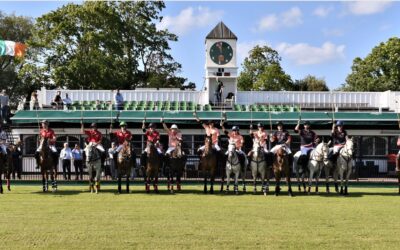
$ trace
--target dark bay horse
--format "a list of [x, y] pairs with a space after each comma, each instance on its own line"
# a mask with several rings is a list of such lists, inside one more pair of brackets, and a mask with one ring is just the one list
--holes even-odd
[[1, 152], [0, 155], [0, 194], [4, 193], [3, 192], [3, 183], [2, 179], [3, 173], [7, 183], [7, 187], [8, 191], [11, 191], [10, 186], [10, 178], [11, 172], [9, 168], [10, 164], [9, 165], [10, 152], [7, 156], [4, 152]]
[[121, 187], [122, 177], [126, 175], [126, 192], [129, 193], [129, 178], [131, 174], [131, 170], [133, 165], [136, 161], [136, 159], [133, 155], [131, 147], [129, 143], [128, 142], [124, 142], [124, 144], [122, 148], [118, 154], [117, 162], [118, 178], [118, 193], [121, 193]]
[[48, 184], [49, 174], [52, 182], [52, 190], [53, 192], [57, 191], [57, 184], [56, 180], [57, 176], [57, 163], [52, 151], [51, 150], [48, 143], [48, 139], [43, 137], [40, 141], [39, 162], [40, 169], [42, 177], [43, 192], [49, 191], [48, 190]]
[[211, 138], [207, 136], [205, 139], [205, 147], [203, 152], [200, 158], [200, 167], [202, 171], [204, 178], [204, 193], [207, 193], [207, 173], [209, 174], [210, 180], [210, 194], [213, 194], [214, 190], [213, 187], [215, 178], [215, 174], [217, 167], [217, 153], [212, 147], [212, 142]]
[[398, 184], [399, 188], [398, 192], [400, 195], [400, 154], [398, 154], [396, 158], [396, 171], [398, 178]]
[[291, 178], [290, 180], [291, 170], [289, 164], [288, 155], [287, 155], [285, 150], [281, 147], [276, 151], [276, 153], [273, 164], [273, 169], [275, 177], [276, 183], [275, 190], [275, 194], [277, 197], [280, 193], [281, 188], [280, 187], [280, 182], [282, 175], [283, 174], [284, 174], [286, 178], [286, 182], [288, 186], [288, 192], [289, 196], [293, 196], [291, 185]]
[[153, 181], [153, 185], [155, 193], [159, 193], [158, 188], [158, 177], [160, 168], [162, 163], [161, 158], [154, 143], [149, 141], [148, 141], [146, 150], [147, 152], [147, 162], [145, 168], [146, 175], [145, 178], [145, 184], [146, 192], [149, 193], [150, 191], [150, 182]]
[[181, 189], [181, 178], [183, 174], [186, 165], [187, 159], [187, 158], [182, 149], [182, 147], [181, 142], [179, 142], [175, 149], [176, 150], [173, 150], [169, 160], [168, 173], [168, 189], [172, 194], [174, 191], [174, 176], [176, 176], [176, 187], [179, 192]]

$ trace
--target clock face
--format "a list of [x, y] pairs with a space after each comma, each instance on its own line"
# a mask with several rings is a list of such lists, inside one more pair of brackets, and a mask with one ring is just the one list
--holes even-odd
[[233, 50], [231, 46], [227, 43], [222, 41], [220, 41], [213, 44], [210, 49], [210, 56], [213, 62], [219, 65], [224, 65], [230, 62], [233, 56]]

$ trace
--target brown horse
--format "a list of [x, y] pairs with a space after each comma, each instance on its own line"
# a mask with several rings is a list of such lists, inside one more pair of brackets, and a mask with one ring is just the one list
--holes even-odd
[[286, 181], [288, 186], [288, 192], [289, 196], [293, 196], [291, 185], [290, 175], [291, 173], [289, 164], [288, 157], [284, 149], [282, 147], [277, 150], [273, 164], [273, 169], [275, 177], [276, 182], [275, 191], [275, 195], [278, 196], [280, 192], [281, 188], [280, 187], [280, 181], [282, 176], [282, 172], [286, 177]]
[[176, 150], [173, 150], [168, 162], [168, 189], [172, 194], [174, 191], [174, 176], [176, 176], [176, 187], [179, 192], [181, 189], [181, 178], [183, 174], [186, 164], [187, 159], [182, 149], [181, 142], [179, 142], [175, 149]]
[[40, 142], [39, 160], [39, 164], [42, 177], [43, 191], [44, 192], [48, 191], [48, 182], [49, 174], [52, 182], [52, 190], [53, 192], [57, 191], [57, 184], [56, 180], [57, 176], [57, 162], [56, 162], [52, 152], [48, 144], [48, 139], [46, 138], [42, 138]]
[[145, 183], [146, 192], [149, 193], [150, 191], [150, 182], [153, 181], [154, 192], [158, 193], [158, 177], [162, 162], [159, 154], [156, 147], [153, 142], [149, 142], [148, 141], [146, 150], [147, 152], [147, 157]]
[[203, 152], [200, 158], [200, 167], [201, 167], [204, 178], [204, 193], [207, 193], [207, 171], [208, 171], [210, 178], [210, 194], [213, 194], [214, 191], [213, 188], [215, 178], [215, 174], [217, 166], [217, 153], [213, 150], [212, 146], [212, 142], [211, 138], [207, 136], [205, 139], [205, 147]]
[[127, 141], [125, 141], [122, 148], [118, 154], [117, 162], [118, 178], [118, 193], [121, 193], [121, 180], [124, 175], [126, 176], [126, 192], [129, 193], [129, 178], [131, 173], [131, 169], [134, 163], [135, 158], [132, 157], [132, 151], [130, 145]]
[[398, 184], [399, 188], [398, 192], [400, 195], [400, 154], [398, 154], [396, 158], [396, 171], [398, 178]]

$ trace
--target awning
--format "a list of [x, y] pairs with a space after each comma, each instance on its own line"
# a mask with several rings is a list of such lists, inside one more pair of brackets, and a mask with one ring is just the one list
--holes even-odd
[[[174, 112], [170, 111], [162, 112], [164, 111], [68, 111], [58, 110], [28, 111], [18, 111], [11, 119], [13, 124], [34, 124], [41, 120], [47, 120], [51, 122], [80, 123], [81, 119], [86, 123], [96, 122], [99, 123], [109, 123], [113, 120], [117, 119], [129, 122], [141, 122], [145, 117], [147, 122], [159, 122], [162, 116], [166, 122], [171, 122], [185, 124], [195, 123], [193, 112], [185, 111]], [[229, 111], [225, 112], [217, 111], [200, 111], [196, 113], [201, 120], [214, 120], [219, 121], [222, 117], [226, 117], [227, 122], [236, 122], [239, 124], [245, 124], [259, 122], [266, 122], [270, 120], [273, 122], [281, 121], [288, 124], [296, 124], [300, 114], [296, 112], [245, 112]], [[398, 117], [396, 113], [387, 112], [379, 113], [355, 112], [338, 112], [334, 114], [335, 120], [344, 120], [346, 124], [361, 125], [396, 125], [398, 121]], [[332, 113], [328, 112], [301, 112], [301, 118], [303, 121], [307, 120], [314, 124], [326, 124], [331, 121]]]

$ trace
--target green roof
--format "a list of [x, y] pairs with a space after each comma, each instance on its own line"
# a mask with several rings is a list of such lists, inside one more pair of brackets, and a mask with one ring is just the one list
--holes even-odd
[[[36, 123], [40, 120], [46, 119], [51, 122], [79, 123], [82, 118], [85, 123], [95, 122], [102, 123], [108, 123], [116, 118], [119, 112], [119, 119], [129, 122], [141, 122], [146, 117], [147, 122], [157, 122], [163, 117], [166, 122], [172, 121], [178, 123], [195, 123], [192, 111], [131, 111], [127, 110], [119, 111], [62, 111], [61, 110], [29, 111], [18, 111], [11, 119], [13, 124], [23, 124]], [[224, 116], [226, 116], [228, 122], [232, 122], [245, 123], [261, 121], [269, 121], [269, 114], [273, 122], [280, 121], [290, 124], [295, 124], [299, 116], [299, 112], [268, 112], [232, 111], [227, 111]], [[376, 124], [391, 125], [397, 124], [398, 118], [396, 113], [385, 112], [381, 113], [353, 112], [339, 112], [334, 114], [336, 120], [342, 120], [349, 124], [361, 124], [372, 125]], [[308, 120], [313, 124], [326, 124], [331, 121], [331, 113], [321, 112], [304, 112], [300, 115], [303, 121]], [[224, 114], [220, 111], [198, 111], [197, 114], [201, 120], [220, 120]]]

